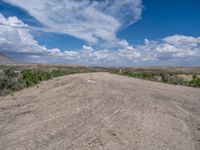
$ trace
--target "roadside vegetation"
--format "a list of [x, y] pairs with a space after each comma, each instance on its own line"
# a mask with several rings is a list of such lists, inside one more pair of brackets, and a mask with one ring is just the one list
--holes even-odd
[[78, 66], [52, 65], [48, 65], [33, 64], [29, 65], [0, 65], [0, 96], [9, 95], [7, 94], [12, 94], [13, 92], [21, 90], [25, 88], [34, 86], [38, 84], [42, 81], [46, 81], [56, 77], [64, 76], [66, 75], [78, 73], [99, 72], [104, 72], [108, 71], [107, 68], [99, 67], [94, 67]]
[[15, 91], [18, 91], [24, 88], [33, 86], [41, 82], [42, 81], [48, 80], [53, 78], [56, 77], [67, 75], [73, 73], [71, 70], [65, 69], [58, 69], [50, 71], [39, 70], [35, 69], [25, 69], [21, 71], [19, 71], [9, 68], [1, 70], [0, 75], [0, 96], [4, 95], [9, 94]]
[[198, 73], [190, 73], [178, 72], [156, 71], [144, 71], [144, 70], [140, 72], [133, 70], [125, 69], [121, 69], [117, 70], [118, 69], [114, 70], [111, 72], [115, 74], [124, 75], [130, 77], [138, 78], [148, 80], [162, 82], [170, 84], [179, 85], [189, 86], [194, 87], [199, 87], [200, 89], [200, 74]]
[[76, 73], [99, 72], [108, 72], [121, 75], [148, 80], [162, 82], [177, 85], [182, 85], [194, 87], [200, 87], [200, 68], [179, 69], [166, 69], [156, 68], [158, 69], [152, 68], [109, 68], [93, 67], [70, 66], [64, 66], [60, 65], [56, 66], [46, 65], [22, 65], [20, 66], [0, 66], [0, 96], [11, 94], [16, 91], [22, 90], [22, 89], [36, 85], [42, 81], [49, 80], [55, 77], [58, 77]]

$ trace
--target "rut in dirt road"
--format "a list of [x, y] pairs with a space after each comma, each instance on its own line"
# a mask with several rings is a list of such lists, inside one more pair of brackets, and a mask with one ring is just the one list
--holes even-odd
[[0, 97], [0, 150], [82, 150], [180, 150], [200, 150], [200, 89], [164, 84], [105, 73], [86, 73], [66, 76], [43, 82], [36, 87], [26, 89], [16, 93], [12, 96]]

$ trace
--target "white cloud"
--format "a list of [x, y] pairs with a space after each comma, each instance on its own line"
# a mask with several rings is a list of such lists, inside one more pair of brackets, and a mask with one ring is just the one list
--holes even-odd
[[187, 58], [185, 57], [199, 56], [200, 50], [200, 45], [199, 47], [200, 41], [200, 37], [195, 38], [195, 37], [180, 35], [172, 35], [174, 36], [170, 36], [163, 39], [164, 43], [160, 44], [156, 47], [156, 51], [160, 53], [167, 53], [173, 57], [177, 58], [178, 57]]
[[192, 47], [196, 47], [200, 42], [200, 37], [198, 38], [192, 37], [192, 36], [176, 35], [172, 35], [174, 36], [170, 36], [163, 39], [166, 43], [171, 44], [177, 46], [183, 46], [181, 45], [187, 46], [185, 45]]
[[4, 25], [14, 27], [26, 27], [29, 26], [25, 24], [15, 16], [13, 17], [9, 17], [6, 19], [0, 12], [0, 25]]
[[93, 48], [89, 46], [83, 45], [83, 50], [88, 53], [90, 53], [94, 51], [94, 49]]
[[7, 2], [20, 7], [27, 11], [31, 15], [43, 24], [46, 28], [46, 30], [68, 34], [73, 36], [84, 40], [90, 43], [95, 43], [100, 40], [107, 41], [111, 42], [116, 41], [116, 32], [122, 27], [134, 23], [140, 19], [141, 19], [142, 9], [142, 0], [101, 0], [103, 1], [95, 0], [4, 0]]
[[34, 40], [33, 36], [31, 35], [29, 30], [25, 28], [25, 29], [21, 27], [25, 27], [29, 26], [25, 24], [20, 20], [16, 17], [11, 17], [5, 18], [1, 13], [0, 15], [0, 47], [1, 47], [0, 51], [2, 52], [6, 52], [25, 53], [43, 53], [47, 51], [46, 47], [38, 44], [38, 41]]
[[120, 41], [119, 40], [118, 44], [123, 47], [128, 47], [129, 45], [129, 43], [125, 40], [124, 39]]
[[63, 55], [62, 53], [59, 55], [57, 56], [62, 56], [67, 60], [76, 60], [80, 58], [78, 57], [80, 57], [78, 52], [74, 51], [64, 51]]
[[51, 55], [57, 55], [61, 53], [60, 49], [56, 48], [52, 49], [49, 50], [49, 51]]
[[[0, 13], [0, 52], [10, 52], [19, 53], [23, 55], [22, 60], [26, 62], [39, 63], [66, 63], [96, 65], [122, 66], [125, 65], [169, 65], [171, 64], [176, 65], [181, 64], [189, 65], [200, 64], [200, 37], [193, 37], [189, 36], [177, 35], [170, 36], [165, 38], [160, 41], [151, 41], [147, 39], [144, 40], [144, 44], [138, 45], [133, 45], [129, 44], [126, 40], [122, 40], [117, 43], [118, 48], [114, 50], [103, 49], [97, 50], [91, 46], [83, 45], [82, 49], [76, 50], [65, 50], [63, 51], [57, 48], [49, 49], [44, 46], [40, 45], [34, 38], [31, 34], [27, 25], [26, 25], [20, 20], [16, 17], [12, 17], [6, 18]], [[27, 28], [20, 27], [25, 25]]]
[[129, 45], [129, 43], [125, 40], [121, 40], [123, 41], [119, 42], [122, 47], [122, 48], [118, 50], [118, 52], [119, 56], [127, 58], [130, 60], [134, 60], [137, 61], [135, 60], [141, 57], [141, 56], [140, 52], [135, 48], [134, 47]]
[[0, 51], [14, 52], [31, 53], [40, 53], [46, 50], [46, 48], [39, 45], [37, 41], [34, 40], [31, 34], [29, 34], [29, 31], [20, 29], [14, 28], [7, 26], [1, 26], [0, 31], [0, 38], [3, 39], [0, 43], [1, 48]]

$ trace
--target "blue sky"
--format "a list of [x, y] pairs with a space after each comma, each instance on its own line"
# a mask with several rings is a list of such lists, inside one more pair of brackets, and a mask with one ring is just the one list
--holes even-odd
[[143, 39], [147, 38], [153, 40], [158, 40], [164, 38], [162, 37], [170, 36], [175, 34], [179, 34], [198, 37], [200, 34], [200, 1], [198, 0], [147, 0], [143, 0], [144, 10], [142, 15], [142, 19], [135, 24], [126, 28], [117, 34], [122, 38], [126, 38], [132, 43], [137, 43], [143, 42]]
[[108, 66], [159, 66], [163, 65], [168, 66], [200, 66], [200, 0], [194, 0], [123, 0], [125, 1], [117, 0], [86, 0], [82, 1], [68, 0], [52, 0], [0, 0], [0, 51], [27, 63], [53, 63], [99, 65]]

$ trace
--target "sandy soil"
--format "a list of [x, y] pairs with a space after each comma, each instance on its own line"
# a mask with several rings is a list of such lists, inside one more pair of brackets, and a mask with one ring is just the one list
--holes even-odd
[[35, 87], [27, 89], [16, 93], [12, 96], [0, 97], [0, 149], [3, 150], [95, 150], [200, 150], [200, 89], [196, 89], [188, 87], [170, 85], [137, 79], [106, 73], [89, 73], [87, 74], [77, 74], [58, 78], [42, 83]]

